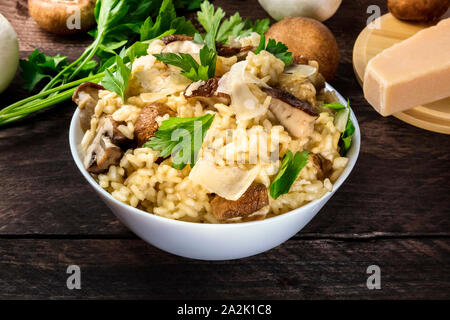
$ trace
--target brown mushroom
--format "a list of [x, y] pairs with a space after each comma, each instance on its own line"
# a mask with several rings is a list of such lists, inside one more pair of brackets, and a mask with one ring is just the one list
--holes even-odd
[[450, 0], [388, 0], [387, 5], [389, 10], [397, 19], [409, 21], [426, 22], [435, 20], [439, 18], [449, 9], [450, 5]]
[[253, 183], [239, 199], [235, 201], [228, 200], [217, 195], [216, 194], [211, 202], [211, 208], [215, 218], [222, 222], [232, 219], [247, 218], [251, 216], [266, 215], [268, 211], [269, 200], [267, 189], [264, 184], [258, 183]]
[[219, 78], [215, 77], [217, 78], [212, 78], [207, 81], [198, 81], [191, 84], [185, 89], [184, 96], [188, 99], [196, 99], [205, 103], [211, 106], [217, 103], [221, 103], [226, 105], [230, 104], [231, 100], [230, 96], [228, 94], [217, 92]]
[[104, 87], [98, 84], [90, 82], [85, 82], [79, 86], [75, 92], [72, 97], [73, 102], [75, 102], [80, 110], [79, 115], [80, 122], [80, 126], [84, 133], [86, 131], [90, 128], [90, 122], [96, 106], [99, 100], [98, 91], [106, 89]]
[[288, 46], [289, 51], [293, 53], [294, 57], [298, 56], [297, 62], [307, 60], [316, 60], [319, 64], [319, 71], [325, 78], [328, 81], [332, 80], [337, 70], [339, 63], [339, 49], [335, 38], [331, 31], [322, 23], [313, 19], [302, 17], [295, 17], [293, 18], [287, 18], [276, 23], [266, 32], [266, 37], [283, 43]]
[[272, 97], [269, 107], [270, 110], [276, 118], [287, 130], [292, 135], [297, 138], [308, 136], [312, 134], [314, 128], [314, 124], [319, 115], [313, 106], [307, 102], [299, 99], [293, 95], [285, 91], [278, 88], [271, 88], [262, 90]]
[[84, 165], [87, 170], [92, 173], [101, 173], [107, 171], [110, 166], [118, 164], [123, 154], [122, 148], [113, 143], [114, 139], [114, 122], [111, 117], [104, 117], [100, 119], [96, 135], [87, 149], [84, 159]]
[[175, 112], [169, 108], [166, 104], [162, 103], [153, 103], [148, 106], [143, 108], [138, 117], [134, 125], [135, 131], [135, 136], [139, 147], [146, 143], [154, 134], [158, 129], [159, 125], [156, 119], [159, 116], [164, 116], [165, 114], [169, 114], [169, 116], [173, 117], [175, 116]]
[[322, 154], [311, 153], [309, 157], [309, 160], [312, 164], [316, 171], [316, 176], [318, 180], [323, 180], [331, 175], [332, 171], [332, 162], [321, 155]]
[[96, 1], [94, 0], [75, 0], [71, 1], [63, 0], [28, 0], [28, 6], [30, 14], [40, 27], [52, 33], [64, 35], [73, 34], [90, 30], [95, 24], [94, 12]]

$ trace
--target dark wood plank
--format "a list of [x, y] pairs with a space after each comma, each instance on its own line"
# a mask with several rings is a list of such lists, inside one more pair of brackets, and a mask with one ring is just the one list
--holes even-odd
[[[214, 262], [195, 261], [174, 256], [160, 251], [139, 240], [45, 240], [0, 240], [0, 295], [1, 299], [26, 298], [98, 298], [137, 299], [141, 298], [158, 299], [265, 299], [352, 299], [356, 298], [371, 299], [450, 299], [450, 239], [394, 239], [362, 242], [325, 240], [293, 241], [261, 255], [236, 261]], [[66, 289], [67, 267], [74, 264], [81, 268], [81, 290], [70, 290]], [[368, 290], [366, 286], [367, 276], [367, 267], [375, 264], [381, 268], [381, 290]]]

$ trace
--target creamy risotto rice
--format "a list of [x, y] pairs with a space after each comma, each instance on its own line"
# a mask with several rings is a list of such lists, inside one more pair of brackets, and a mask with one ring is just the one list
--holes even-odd
[[[320, 198], [333, 189], [333, 184], [347, 165], [348, 159], [340, 155], [339, 140], [342, 133], [334, 125], [334, 111], [320, 105], [337, 101], [335, 93], [325, 91], [323, 78], [317, 73], [317, 63], [311, 60], [309, 70], [316, 70], [313, 74], [306, 75], [301, 72], [286, 73], [284, 63], [265, 50], [257, 54], [250, 50], [244, 55], [218, 58], [216, 72], [218, 79], [218, 93], [221, 89], [231, 98], [228, 102], [217, 99], [204, 100], [188, 97], [187, 89], [193, 82], [181, 74], [178, 68], [166, 65], [155, 58], [153, 54], [163, 52], [167, 45], [160, 39], [149, 44], [148, 55], [134, 61], [126, 102], [115, 94], [99, 87], [96, 94], [80, 92], [77, 101], [80, 109], [89, 115], [84, 136], [80, 147], [87, 157], [92, 157], [92, 150], [100, 129], [105, 127], [106, 118], [114, 124], [114, 135], [135, 142], [139, 116], [144, 108], [155, 103], [168, 107], [168, 112], [157, 114], [154, 120], [156, 128], [171, 117], [199, 117], [208, 113], [215, 115], [211, 126], [207, 132], [198, 156], [198, 161], [210, 161], [217, 168], [227, 168], [252, 179], [251, 183], [263, 184], [268, 191], [277, 174], [283, 157], [289, 150], [293, 153], [306, 150], [323, 158], [319, 164], [328, 163], [329, 171], [324, 175], [319, 165], [310, 159], [288, 192], [274, 199], [269, 195], [266, 206], [255, 214], [223, 219], [213, 212], [212, 201], [217, 192], [190, 175], [193, 170], [189, 164], [181, 170], [172, 167], [172, 158], [160, 158], [160, 152], [134, 143], [117, 152], [114, 161], [106, 168], [90, 171], [101, 187], [108, 191], [116, 199], [131, 206], [165, 218], [202, 223], [236, 222], [266, 218], [285, 213]], [[272, 87], [277, 87], [310, 104], [317, 112], [317, 116], [311, 124], [305, 126], [301, 136], [294, 136], [271, 109], [274, 98], [266, 90]], [[253, 34], [245, 39], [231, 39], [234, 46], [258, 46], [259, 35]], [[238, 108], [240, 103], [245, 106], [251, 97], [253, 106], [244, 112]], [[244, 89], [249, 98], [241, 98], [236, 91]], [[204, 81], [191, 87], [190, 91], [205, 85]], [[198, 59], [198, 53], [192, 52], [193, 56]]]

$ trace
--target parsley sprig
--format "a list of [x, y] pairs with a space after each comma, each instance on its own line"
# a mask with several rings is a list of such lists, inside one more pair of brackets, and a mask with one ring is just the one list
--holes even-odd
[[193, 166], [195, 163], [207, 131], [210, 127], [214, 119], [215, 114], [206, 114], [196, 118], [181, 118], [173, 117], [163, 121], [155, 134], [144, 146], [160, 152], [161, 157], [167, 157], [172, 156], [172, 163], [173, 168], [181, 170], [189, 163]]
[[260, 20], [256, 20], [253, 24], [250, 19], [243, 20], [239, 13], [236, 13], [228, 19], [223, 20], [225, 13], [221, 8], [214, 9], [214, 6], [208, 1], [204, 1], [200, 7], [201, 10], [196, 14], [199, 22], [203, 27], [207, 33], [213, 33], [215, 41], [226, 43], [231, 35], [233, 38], [249, 36], [251, 32], [256, 32], [260, 34], [264, 34], [268, 30], [270, 22], [268, 18]]
[[290, 65], [292, 62], [293, 58], [292, 53], [288, 51], [288, 47], [284, 44], [281, 42], [277, 42], [273, 39], [269, 39], [266, 45], [266, 39], [264, 35], [261, 35], [261, 37], [259, 45], [255, 52], [255, 54], [257, 54], [264, 50], [269, 52], [285, 63], [285, 65]]
[[307, 164], [310, 151], [296, 152], [295, 157], [289, 149], [283, 158], [279, 171], [277, 175], [273, 181], [270, 187], [270, 195], [273, 199], [277, 199], [280, 196], [289, 192], [293, 184], [296, 180], [300, 172]]

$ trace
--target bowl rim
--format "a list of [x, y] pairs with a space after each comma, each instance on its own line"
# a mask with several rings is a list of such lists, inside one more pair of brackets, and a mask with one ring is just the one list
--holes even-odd
[[[116, 205], [131, 213], [150, 219], [154, 219], [159, 222], [178, 225], [183, 225], [201, 228], [240, 228], [270, 223], [274, 223], [279, 220], [284, 219], [295, 214], [300, 214], [324, 200], [324, 198], [335, 193], [349, 176], [353, 169], [357, 161], [360, 150], [361, 137], [359, 124], [353, 111], [350, 107], [350, 116], [355, 128], [355, 132], [352, 141], [352, 145], [348, 152], [350, 154], [347, 166], [344, 171], [334, 183], [332, 191], [328, 192], [320, 198], [312, 201], [300, 207], [279, 215], [267, 219], [237, 223], [219, 224], [191, 222], [172, 219], [157, 215], [153, 213], [147, 212], [124, 203], [116, 199], [108, 192], [100, 186], [84, 167], [78, 153], [78, 146], [75, 140], [75, 131], [79, 123], [78, 117], [80, 109], [76, 108], [70, 123], [69, 134], [69, 140], [70, 150], [74, 161], [78, 169], [83, 176], [96, 191], [107, 198]], [[341, 104], [348, 103], [337, 90], [326, 82], [326, 89], [335, 92]]]

